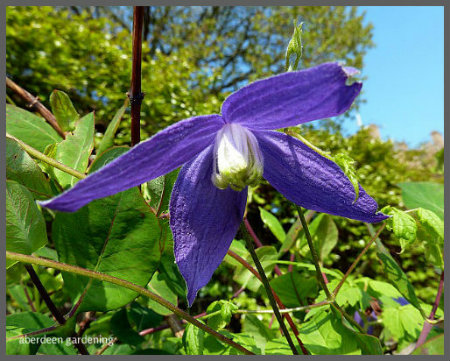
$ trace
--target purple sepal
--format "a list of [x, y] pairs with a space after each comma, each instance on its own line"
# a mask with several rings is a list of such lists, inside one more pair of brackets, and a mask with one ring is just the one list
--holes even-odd
[[351, 105], [361, 89], [362, 83], [356, 82], [350, 85], [346, 85], [348, 75], [344, 68], [336, 63], [325, 63], [309, 69], [293, 72], [289, 72], [254, 82], [232, 94], [225, 100], [222, 106], [222, 113], [226, 122], [236, 122], [251, 129], [260, 130], [272, 130], [296, 125], [315, 120], [336, 116], [346, 111]]
[[188, 292], [187, 298], [190, 306], [193, 302], [199, 289], [206, 285], [226, 254], [243, 218], [247, 196], [247, 188], [240, 192], [229, 189], [221, 190], [214, 186], [211, 179], [213, 163], [213, 145], [201, 153], [194, 159], [183, 166], [180, 172], [172, 192], [170, 203], [170, 226], [173, 234], [175, 259], [178, 267], [187, 284]]
[[169, 172], [177, 168], [194, 157], [204, 149], [214, 142], [215, 134], [224, 124], [222, 117], [218, 115], [208, 115], [186, 119], [166, 128], [151, 138], [138, 144], [123, 155], [114, 160], [86, 178], [77, 182], [73, 188], [50, 200], [39, 202], [42, 206], [56, 210], [68, 212], [73, 212], [95, 199], [102, 198], [139, 185]]
[[379, 222], [389, 217], [377, 211], [377, 203], [360, 187], [358, 200], [354, 203], [355, 195], [354, 187], [348, 178], [339, 167], [333, 162], [319, 154], [298, 140], [281, 132], [267, 131], [255, 132], [264, 158], [264, 177], [281, 193], [289, 200], [302, 207], [320, 212], [341, 216], [370, 223]]

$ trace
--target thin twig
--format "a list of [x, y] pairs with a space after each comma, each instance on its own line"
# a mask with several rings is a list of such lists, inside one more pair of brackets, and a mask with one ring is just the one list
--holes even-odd
[[[437, 294], [430, 315], [427, 319], [433, 320], [435, 317], [436, 312], [440, 302], [441, 297], [443, 292], [444, 282], [444, 271], [442, 270]], [[416, 349], [425, 343], [429, 333], [432, 329], [433, 325], [426, 320], [425, 319], [424, 324], [422, 330], [416, 343], [415, 348]]]
[[263, 268], [261, 264], [255, 251], [251, 237], [246, 228], [241, 226], [241, 230], [243, 231], [248, 250], [255, 264], [266, 292], [269, 299], [270, 304], [272, 308], [287, 341], [294, 355], [298, 355], [298, 352], [287, 329], [279, 310], [276, 302], [274, 298], [272, 289], [266, 276]]
[[[244, 223], [247, 230], [250, 235], [254, 241], [258, 249], [264, 245], [262, 243], [257, 236], [250, 224], [247, 218], [244, 218]], [[277, 264], [274, 267], [274, 271], [277, 275], [281, 275], [282, 274], [280, 269]]]
[[[61, 326], [65, 325], [66, 320], [56, 307], [47, 292], [45, 288], [42, 284], [32, 265], [28, 264], [23, 265], [26, 269], [33, 283], [55, 319]], [[75, 342], [74, 345], [82, 355], [89, 355], [89, 353], [84, 345], [80, 342]]]
[[141, 6], [135, 6], [133, 12], [133, 50], [132, 67], [131, 88], [129, 93], [129, 97], [131, 105], [131, 145], [133, 146], [140, 142], [140, 113], [141, 103], [144, 95], [141, 91], [141, 77], [142, 45], [142, 34], [144, 10], [145, 7]]
[[334, 297], [336, 297], [338, 293], [342, 286], [345, 282], [348, 277], [354, 269], [362, 257], [368, 250], [373, 243], [378, 237], [384, 228], [386, 224], [384, 223], [383, 223], [377, 232], [367, 244], [349, 268], [339, 283], [336, 287], [333, 292]]
[[223, 335], [217, 332], [206, 325], [200, 322], [184, 311], [174, 305], [160, 296], [143, 287], [137, 285], [133, 283], [101, 272], [90, 270], [76, 266], [55, 261], [39, 257], [6, 251], [6, 259], [18, 261], [23, 263], [32, 264], [48, 267], [71, 273], [80, 275], [117, 285], [134, 291], [151, 299], [160, 304], [182, 318], [227, 344], [235, 348], [245, 354], [252, 355], [255, 354]]
[[325, 281], [322, 270], [321, 270], [319, 258], [316, 250], [314, 246], [304, 214], [302, 208], [296, 205], [297, 210], [304, 230], [306, 239], [307, 239], [308, 245], [310, 249], [314, 265], [316, 269], [317, 279], [321, 285], [326, 295], [328, 300], [333, 300], [333, 297], [330, 292]]
[[57, 121], [53, 114], [40, 102], [39, 102], [38, 98], [34, 96], [7, 77], [6, 78], [6, 86], [12, 90], [16, 93], [23, 99], [27, 102], [27, 106], [30, 108], [35, 108], [48, 122], [57, 132], [65, 140], [65, 134], [57, 122]]
[[52, 301], [46, 290], [42, 284], [32, 265], [26, 264], [24, 266], [28, 273], [32, 281], [39, 293], [42, 298], [46, 304], [49, 310], [55, 319], [60, 325], [65, 325], [66, 321], [62, 314], [61, 314]]
[[29, 294], [26, 286], [24, 285], [23, 284], [23, 288], [25, 295], [27, 299], [27, 301], [32, 311], [32, 312], [36, 312], [36, 309], [32, 300]]

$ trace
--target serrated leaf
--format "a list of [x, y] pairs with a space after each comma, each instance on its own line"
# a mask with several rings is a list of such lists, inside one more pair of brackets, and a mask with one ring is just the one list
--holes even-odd
[[[134, 283], [142, 286], [146, 285], [158, 266], [160, 259], [160, 241], [161, 231], [159, 221], [151, 211], [137, 188], [133, 188], [112, 196], [96, 200], [74, 213], [57, 213], [53, 226], [53, 237], [60, 261], [105, 273]], [[78, 311], [106, 311], [120, 307], [130, 302], [137, 296], [136, 292], [114, 285], [63, 272], [63, 276], [66, 288], [73, 301], [77, 300], [89, 284], [88, 290]], [[106, 151], [103, 156], [98, 157], [91, 168], [92, 172], [99, 168], [111, 159]], [[128, 150], [122, 147], [122, 152]]]
[[391, 284], [396, 287], [403, 296], [414, 306], [419, 310], [424, 318], [426, 318], [426, 316], [420, 305], [420, 303], [415, 293], [414, 289], [412, 285], [409, 281], [406, 275], [397, 263], [392, 257], [387, 250], [383, 245], [379, 239], [376, 240], [377, 250], [377, 256], [381, 261], [383, 266], [383, 270]]
[[45, 199], [50, 198], [54, 195], [49, 183], [44, 174], [36, 163], [20, 146], [15, 140], [6, 137], [6, 178], [17, 182], [26, 187], [33, 195], [35, 199]]
[[443, 245], [444, 237], [444, 222], [433, 212], [427, 209], [419, 208], [417, 211], [418, 218], [421, 224], [424, 229], [438, 244]]
[[218, 300], [220, 301], [215, 301], [209, 305], [207, 309], [207, 313], [210, 314], [214, 312], [221, 311], [216, 315], [212, 316], [207, 319], [207, 325], [216, 330], [223, 328], [230, 322], [233, 311], [237, 309], [237, 306], [232, 303], [232, 302], [224, 300]]
[[58, 90], [53, 90], [50, 96], [50, 103], [52, 112], [63, 131], [72, 131], [75, 127], [75, 123], [79, 116], [72, 103], [69, 97], [65, 92]]
[[129, 99], [127, 97], [123, 106], [118, 110], [109, 124], [99, 145], [97, 150], [97, 154], [100, 154], [105, 151], [109, 148], [113, 146], [114, 142], [114, 137], [120, 124], [120, 122], [127, 108], [129, 103]]
[[[45, 245], [47, 242], [47, 236], [45, 223], [44, 219], [35, 202], [31, 193], [23, 186], [13, 181], [6, 181], [6, 250], [29, 255]], [[6, 260], [7, 269], [18, 262], [16, 261]]]
[[352, 184], [354, 188], [355, 193], [355, 197], [354, 202], [356, 202], [359, 196], [359, 182], [358, 182], [356, 170], [354, 166], [355, 162], [351, 157], [344, 153], [339, 153], [333, 157], [334, 162], [338, 165], [349, 179]]
[[6, 104], [6, 132], [43, 153], [47, 145], [59, 142], [62, 140], [61, 136], [41, 117], [25, 110], [8, 104]]
[[406, 246], [412, 244], [416, 239], [417, 229], [417, 225], [415, 219], [407, 213], [393, 207], [388, 207], [383, 208], [382, 212], [388, 215], [393, 216], [387, 219], [386, 227], [393, 232], [395, 236], [399, 241], [401, 248], [401, 252], [403, 252]]
[[428, 261], [435, 266], [444, 269], [443, 249], [444, 243], [444, 222], [433, 212], [427, 209], [419, 208], [417, 214], [420, 224], [418, 235], [418, 238], [424, 242], [425, 250], [425, 256]]
[[182, 338], [184, 347], [187, 355], [203, 355], [204, 345], [204, 338], [205, 332], [199, 328], [191, 324], [188, 324], [185, 330]]
[[[90, 113], [78, 120], [74, 133], [67, 135], [65, 140], [57, 144], [55, 159], [61, 163], [74, 169], [82, 173], [85, 173], [88, 165], [90, 155], [93, 149], [94, 139], [94, 113]], [[60, 185], [65, 189], [73, 186], [79, 179], [58, 169], [54, 169], [54, 174]]]
[[404, 182], [397, 185], [402, 189], [402, 197], [403, 201], [408, 208], [412, 209], [420, 207], [427, 209], [436, 213], [444, 221], [444, 186], [443, 184], [428, 182]]
[[259, 207], [260, 213], [261, 218], [263, 222], [270, 230], [280, 242], [284, 242], [285, 238], [286, 238], [286, 234], [281, 224], [275, 216], [261, 207]]

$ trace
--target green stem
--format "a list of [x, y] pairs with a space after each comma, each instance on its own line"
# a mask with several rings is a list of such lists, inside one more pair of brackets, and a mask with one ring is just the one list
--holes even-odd
[[263, 268], [259, 260], [254, 248], [253, 243], [251, 236], [246, 228], [243, 222], [240, 227], [245, 239], [247, 247], [250, 253], [255, 264], [268, 297], [272, 308], [278, 321], [280, 326], [287, 341], [294, 355], [298, 355], [299, 354], [297, 350], [287, 329], [283, 319], [273, 295], [269, 282], [266, 276]]
[[24, 263], [33, 264], [56, 269], [67, 272], [84, 276], [102, 281], [107, 282], [129, 289], [147, 297], [160, 304], [171, 311], [178, 316], [182, 318], [227, 344], [248, 355], [253, 355], [253, 353], [247, 349], [195, 319], [187, 313], [158, 295], [146, 289], [131, 282], [108, 275], [100, 272], [94, 271], [71, 265], [43, 258], [6, 251], [6, 258]]
[[310, 249], [315, 267], [316, 268], [317, 278], [323, 289], [325, 293], [327, 298], [330, 302], [332, 307], [336, 308], [341, 315], [350, 323], [355, 327], [362, 333], [364, 333], [364, 331], [359, 324], [338, 305], [333, 294], [331, 294], [327, 286], [321, 269], [318, 255], [313, 243], [309, 230], [302, 208], [296, 205], [299, 215], [302, 224], [304, 229], [306, 238]]
[[316, 269], [317, 278], [323, 289], [325, 293], [328, 300], [330, 301], [334, 301], [334, 298], [330, 292], [325, 282], [322, 271], [320, 265], [319, 257], [313, 243], [309, 230], [302, 208], [296, 205], [300, 220], [302, 224], [305, 234], [311, 253], [314, 265]]
[[42, 153], [6, 132], [7, 137], [14, 140], [29, 154], [33, 157], [38, 159], [60, 170], [77, 178], [82, 179], [87, 176], [83, 174], [74, 169], [69, 167]]

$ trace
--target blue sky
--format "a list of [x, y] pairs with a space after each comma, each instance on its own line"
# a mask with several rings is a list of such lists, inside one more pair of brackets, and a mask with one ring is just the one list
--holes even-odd
[[[366, 21], [374, 24], [373, 37], [376, 47], [369, 50], [365, 58], [365, 64], [362, 74], [368, 77], [363, 86], [364, 98], [368, 101], [360, 107], [360, 116], [364, 126], [373, 123], [378, 125], [383, 139], [391, 138], [397, 141], [404, 141], [411, 146], [415, 146], [430, 139], [430, 133], [434, 130], [444, 132], [444, 7], [421, 7], [361, 6], [360, 11], [366, 11]], [[347, 122], [346, 129], [350, 132], [357, 130], [357, 119]]]

